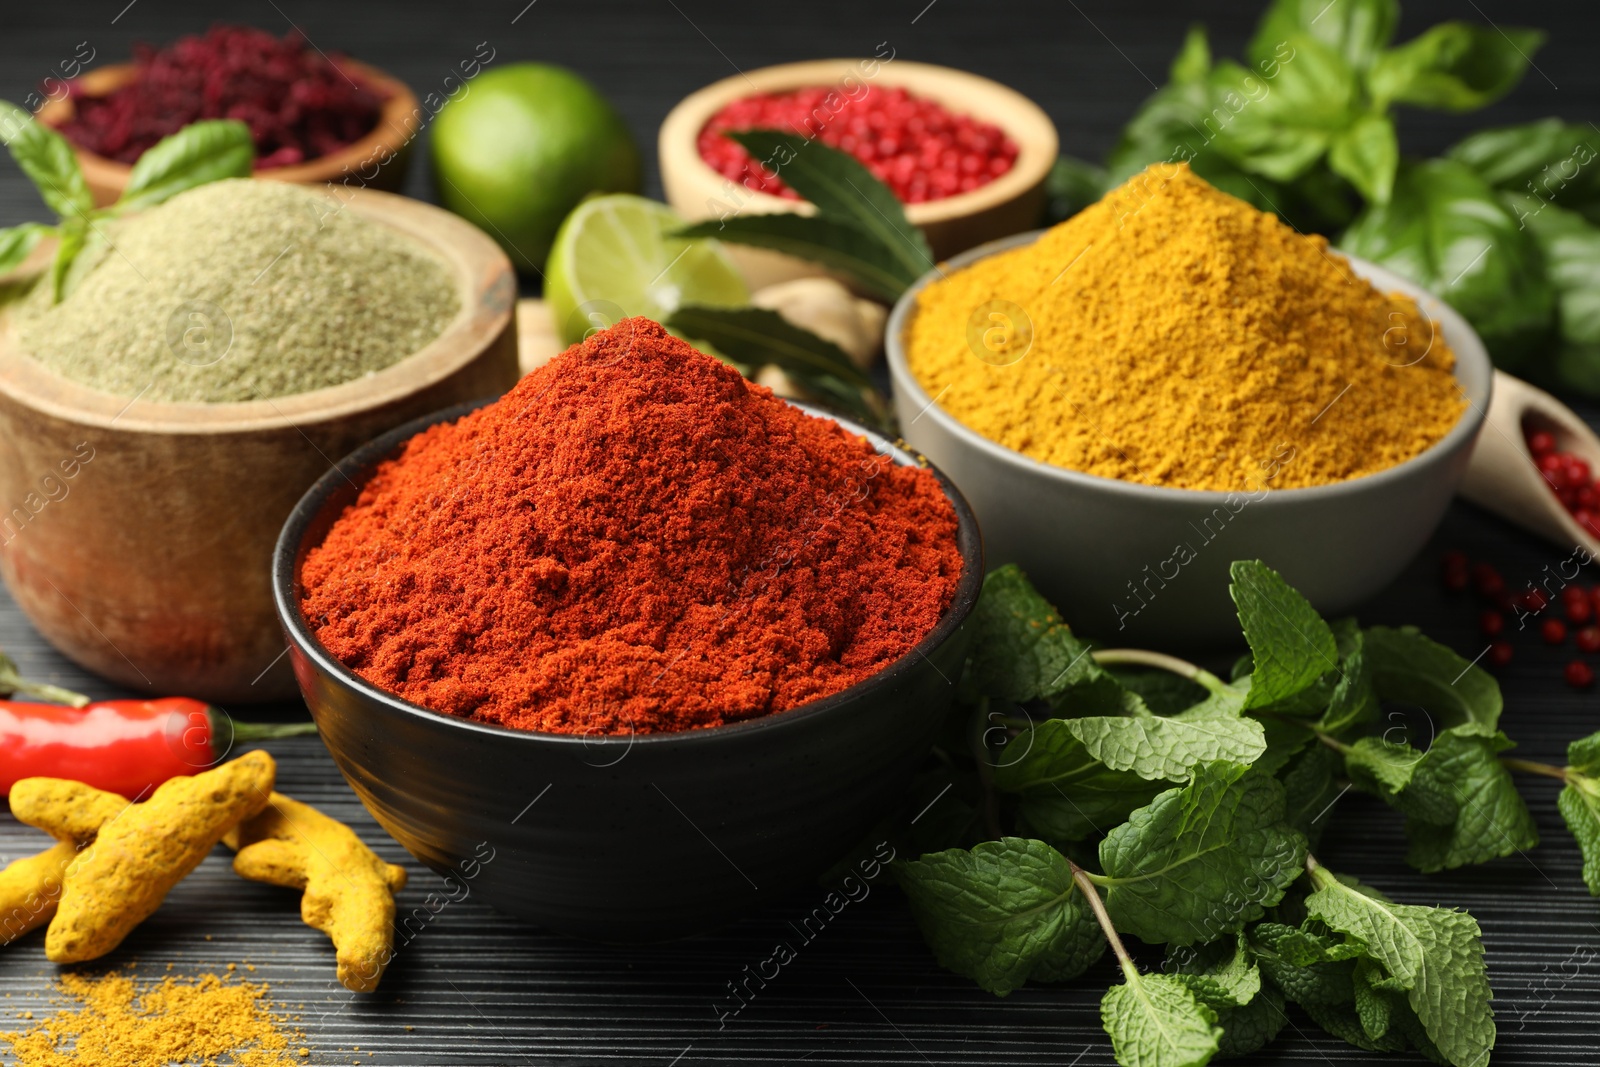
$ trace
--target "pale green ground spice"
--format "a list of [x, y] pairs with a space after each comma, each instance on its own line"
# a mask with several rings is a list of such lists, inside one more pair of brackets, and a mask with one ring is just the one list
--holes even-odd
[[149, 400], [223, 402], [277, 397], [347, 382], [390, 366], [432, 342], [457, 313], [461, 304], [452, 273], [432, 252], [401, 233], [339, 209], [339, 199], [278, 182], [235, 179], [200, 186], [109, 231], [112, 246], [61, 304], [51, 307], [47, 285], [40, 285], [16, 308], [18, 335], [24, 350], [65, 376], [106, 392]]

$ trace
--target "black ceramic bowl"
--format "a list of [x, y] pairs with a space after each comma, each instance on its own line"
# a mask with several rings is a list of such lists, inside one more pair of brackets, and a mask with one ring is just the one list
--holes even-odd
[[[982, 548], [977, 524], [961, 494], [935, 470], [956, 512], [963, 574], [945, 617], [911, 652], [876, 675], [831, 697], [759, 719], [687, 732], [594, 738], [528, 732], [470, 722], [416, 706], [378, 688], [338, 663], [312, 636], [299, 609], [299, 566], [381, 462], [426, 426], [460, 417], [480, 405], [468, 403], [402, 426], [354, 452], [316, 483], [292, 512], [275, 548], [273, 585], [296, 679], [329, 750], [351, 786], [382, 827], [424, 864], [508, 914], [557, 931], [607, 941], [661, 940], [703, 932], [738, 917], [770, 893], [812, 882], [857, 843], [900, 797], [951, 703], [971, 634], [964, 625], [983, 583]], [[919, 459], [860, 427], [843, 423], [904, 465]]]

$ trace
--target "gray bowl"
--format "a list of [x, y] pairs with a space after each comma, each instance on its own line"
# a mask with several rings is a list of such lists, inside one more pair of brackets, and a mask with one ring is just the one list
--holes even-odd
[[[972, 633], [964, 624], [982, 587], [983, 555], [977, 525], [961, 494], [935, 470], [956, 512], [963, 573], [950, 606], [931, 632], [904, 657], [849, 689], [791, 710], [730, 725], [676, 733], [589, 737], [528, 732], [470, 722], [411, 704], [352, 673], [315, 641], [299, 608], [300, 566], [380, 463], [422, 428], [466, 414], [482, 403], [456, 407], [396, 429], [352, 453], [306, 492], [283, 528], [273, 558], [273, 590], [296, 678], [329, 752], [354, 791], [383, 828], [420, 861], [447, 878], [449, 899], [471, 893], [504, 912], [561, 932], [607, 941], [654, 941], [695, 934], [741, 917], [768, 895], [813, 881], [852, 847], [898, 802], [950, 705]], [[843, 424], [904, 466], [921, 459], [858, 426]]]
[[[1238, 641], [1238, 623], [1227, 589], [1232, 560], [1259, 558], [1278, 570], [1324, 614], [1345, 612], [1380, 590], [1404, 568], [1435, 530], [1466, 468], [1490, 398], [1493, 369], [1481, 340], [1458, 313], [1414, 284], [1377, 266], [1351, 258], [1352, 268], [1382, 290], [1404, 292], [1438, 323], [1457, 358], [1456, 377], [1470, 406], [1447, 435], [1424, 453], [1385, 471], [1333, 485], [1268, 491], [1264, 496], [1156, 487], [1107, 479], [1045, 464], [978, 435], [935, 403], [908, 368], [902, 338], [915, 311], [916, 294], [941, 273], [933, 270], [899, 299], [888, 320], [886, 348], [897, 413], [905, 440], [943, 470], [968, 498], [982, 526], [989, 565], [1019, 563], [1077, 630], [1117, 644], [1209, 646]], [[980, 246], [945, 263], [946, 272], [1037, 239], [1037, 231]]]

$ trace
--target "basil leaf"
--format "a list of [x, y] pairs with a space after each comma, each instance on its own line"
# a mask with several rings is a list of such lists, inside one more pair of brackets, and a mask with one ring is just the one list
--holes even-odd
[[1327, 152], [1335, 137], [1354, 122], [1358, 115], [1358, 79], [1350, 66], [1339, 54], [1310, 36], [1298, 33], [1286, 39], [1293, 56], [1279, 66], [1276, 76], [1271, 79], [1233, 63], [1220, 64], [1212, 76], [1212, 92], [1218, 103], [1213, 123], [1221, 123], [1214, 142], [1223, 155], [1244, 169], [1281, 181], [1292, 181], [1308, 171]]
[[1398, 0], [1343, 0], [1331, 4], [1326, 0], [1275, 0], [1264, 14], [1246, 53], [1253, 63], [1260, 64], [1282, 58], [1276, 53], [1280, 44], [1297, 35], [1309, 36], [1330, 49], [1354, 70], [1365, 70], [1377, 54], [1391, 42], [1399, 21], [1400, 12]]
[[934, 267], [933, 255], [922, 233], [906, 219], [904, 208], [894, 194], [852, 155], [815, 140], [796, 138], [776, 130], [748, 130], [726, 134], [771, 169], [780, 172], [784, 181], [817, 207], [820, 216], [851, 222], [873, 236], [915, 278]]
[[1600, 166], [1593, 165], [1600, 152], [1600, 135], [1591, 126], [1571, 124], [1553, 118], [1519, 126], [1486, 130], [1466, 138], [1448, 151], [1448, 156], [1467, 165], [1494, 188], [1551, 203], [1583, 215], [1591, 222], [1600, 223]]
[[1393, 103], [1406, 103], [1436, 109], [1461, 112], [1479, 109], [1505, 95], [1520, 81], [1545, 36], [1541, 31], [1518, 28], [1481, 27], [1461, 22], [1447, 22], [1435, 26], [1419, 36], [1378, 56], [1367, 78], [1368, 89], [1381, 111]]
[[29, 223], [0, 230], [0, 274], [8, 273], [23, 263], [45, 236], [56, 232], [55, 228], [38, 223]]
[[1328, 162], [1332, 171], [1349, 180], [1369, 202], [1386, 203], [1390, 197], [1399, 162], [1399, 148], [1394, 123], [1387, 116], [1369, 113], [1334, 137], [1330, 149]]
[[72, 146], [62, 135], [40, 122], [26, 111], [6, 101], [0, 101], [0, 137], [23, 172], [33, 181], [45, 203], [63, 219], [82, 218], [95, 207]]
[[250, 177], [255, 153], [250, 130], [245, 123], [233, 120], [208, 120], [194, 123], [163, 139], [142, 154], [132, 168], [127, 185], [112, 210], [117, 213], [145, 210], [191, 188], [219, 179]]
[[842, 275], [871, 295], [892, 304], [918, 277], [873, 235], [854, 224], [829, 218], [782, 212], [771, 214], [734, 216], [720, 221], [708, 220], [690, 226], [673, 235], [679, 238], [713, 238], [728, 242], [767, 248], [814, 262]]
[[65, 297], [68, 288], [67, 280], [70, 269], [75, 259], [86, 248], [89, 232], [87, 223], [80, 218], [65, 220], [60, 229], [60, 237], [55, 256], [50, 267], [49, 275], [53, 302], [58, 303]]
[[1548, 276], [1556, 292], [1559, 341], [1549, 372], [1557, 386], [1600, 397], [1600, 227], [1592, 225], [1579, 215], [1532, 197], [1503, 194], [1503, 199], [1534, 236], [1542, 254]]
[[1370, 205], [1340, 239], [1342, 250], [1398, 272], [1452, 305], [1473, 324], [1501, 368], [1512, 369], [1545, 341], [1554, 323], [1555, 295], [1532, 236], [1501, 203], [1491, 188], [1468, 167], [1452, 159], [1402, 165], [1389, 203]]

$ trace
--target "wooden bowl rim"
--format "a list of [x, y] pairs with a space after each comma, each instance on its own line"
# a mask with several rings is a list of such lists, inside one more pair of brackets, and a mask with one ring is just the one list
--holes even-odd
[[[299, 164], [256, 172], [256, 177], [302, 184], [330, 181], [355, 170], [386, 148], [390, 154], [397, 153], [413, 138], [420, 127], [418, 98], [405, 83], [377, 68], [350, 58], [340, 62], [375, 88], [386, 94], [377, 124], [364, 137], [333, 153]], [[87, 175], [93, 174], [100, 185], [120, 189], [125, 186], [132, 166], [103, 156], [78, 146], [72, 145]], [[138, 67], [130, 62], [101, 66], [74, 79], [91, 95], [105, 95], [129, 81]], [[74, 115], [74, 102], [69, 96], [47, 102], [36, 114], [38, 120], [56, 129]]]
[[[1040, 106], [1018, 91], [981, 75], [940, 65], [901, 60], [836, 58], [780, 64], [726, 77], [687, 96], [672, 109], [660, 127], [658, 149], [662, 169], [675, 168], [713, 199], [720, 197], [726, 179], [702, 160], [695, 143], [706, 122], [727, 103], [755, 94], [837, 83], [850, 72], [862, 80], [911, 90], [951, 109], [1000, 126], [1017, 144], [1020, 152], [1009, 172], [976, 189], [937, 200], [904, 205], [909, 222], [924, 226], [976, 215], [1021, 196], [1044, 180], [1059, 156], [1059, 138], [1053, 122]], [[740, 205], [758, 213], [814, 209], [806, 203], [748, 190]], [[1001, 115], [973, 108], [973, 102], [996, 97], [1006, 102]], [[860, 74], [860, 64], [878, 62], [880, 71], [869, 79]]]
[[454, 272], [462, 305], [456, 316], [432, 342], [387, 368], [337, 385], [261, 400], [210, 403], [200, 402], [146, 401], [95, 389], [60, 374], [25, 353], [16, 341], [14, 324], [8, 314], [0, 331], [0, 389], [18, 402], [67, 422], [134, 433], [205, 434], [271, 431], [340, 419], [399, 401], [449, 378], [474, 361], [511, 324], [517, 290], [512, 264], [497, 244], [470, 223], [434, 205], [378, 190], [361, 189], [352, 193], [345, 206], [363, 217], [402, 232], [439, 255]]

